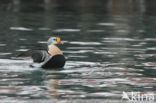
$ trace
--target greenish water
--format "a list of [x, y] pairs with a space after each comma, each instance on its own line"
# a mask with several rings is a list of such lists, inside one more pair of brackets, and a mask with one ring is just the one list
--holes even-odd
[[[0, 13], [0, 79], [0, 99], [12, 100], [13, 99], [63, 99], [75, 99], [73, 98], [82, 99], [116, 99], [120, 100], [123, 91], [128, 92], [134, 91], [135, 92], [148, 93], [146, 92], [155, 93], [156, 91], [156, 75], [155, 77], [156, 69], [156, 28], [156, 16], [140, 15], [114, 15], [92, 14], [85, 14], [63, 13], [54, 14], [38, 13], [37, 14], [29, 13], [11, 14], [13, 13]], [[30, 49], [46, 49], [46, 40], [52, 36], [60, 36], [64, 42], [64, 44], [58, 47], [64, 52], [67, 62], [64, 68], [57, 70], [58, 69], [50, 70], [44, 70], [41, 68], [32, 68], [28, 65], [32, 62], [28, 60], [14, 60], [13, 58], [21, 52]]]

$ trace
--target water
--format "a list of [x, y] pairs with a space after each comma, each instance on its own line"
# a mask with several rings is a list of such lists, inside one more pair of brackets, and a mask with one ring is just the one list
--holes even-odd
[[[140, 15], [115, 15], [93, 14], [56, 13], [54, 14], [39, 13], [35, 14], [31, 13], [19, 13], [15, 14], [9, 13], [1, 13], [0, 20], [0, 95], [0, 99], [10, 100], [19, 99], [25, 100], [36, 99], [76, 99], [102, 99], [121, 100], [122, 91], [129, 92], [133, 91], [136, 92], [138, 91], [144, 93], [150, 92], [151, 93], [155, 93], [156, 87], [156, 47], [155, 48], [156, 40], [155, 30], [156, 24], [156, 16]], [[51, 36], [60, 36], [65, 44], [59, 46], [64, 53], [67, 60], [65, 67], [61, 69], [45, 70], [41, 68], [32, 68], [28, 66], [33, 62], [29, 60], [14, 60], [14, 57], [23, 51], [30, 49], [46, 49], [46, 41]]]

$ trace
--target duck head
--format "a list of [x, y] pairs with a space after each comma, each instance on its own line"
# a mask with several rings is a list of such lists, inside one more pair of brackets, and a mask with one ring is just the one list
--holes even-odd
[[48, 46], [58, 44], [62, 44], [61, 39], [62, 38], [56, 37], [52, 37], [48, 39], [47, 44]]

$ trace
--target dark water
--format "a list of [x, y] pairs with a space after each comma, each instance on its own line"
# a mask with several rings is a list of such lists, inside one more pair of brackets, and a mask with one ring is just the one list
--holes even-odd
[[[144, 93], [150, 92], [155, 93], [156, 91], [156, 41], [156, 16], [140, 15], [132, 14], [134, 15], [120, 15], [88, 14], [60, 13], [56, 14], [36, 13], [38, 14], [24, 13], [17, 14], [7, 13], [1, 13], [0, 20], [0, 86], [0, 99], [12, 100], [13, 99], [75, 99], [73, 98], [82, 99], [87, 99], [91, 98], [98, 99], [116, 99], [120, 100], [123, 91], [128, 92], [134, 91], [134, 92], [138, 91]], [[21, 52], [30, 49], [45, 49], [47, 39], [51, 36], [60, 36], [64, 42], [64, 44], [59, 46], [64, 53], [67, 60], [67, 63], [64, 68], [57, 70], [58, 69], [50, 70], [44, 70], [41, 68], [32, 68], [28, 65], [32, 62], [28, 60], [14, 60], [13, 58]]]

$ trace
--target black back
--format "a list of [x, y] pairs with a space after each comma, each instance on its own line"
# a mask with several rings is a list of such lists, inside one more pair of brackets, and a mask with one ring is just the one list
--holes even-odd
[[64, 56], [60, 54], [58, 55], [56, 55], [49, 58], [41, 67], [46, 69], [57, 68], [61, 68], [65, 65], [65, 61], [66, 61]]

